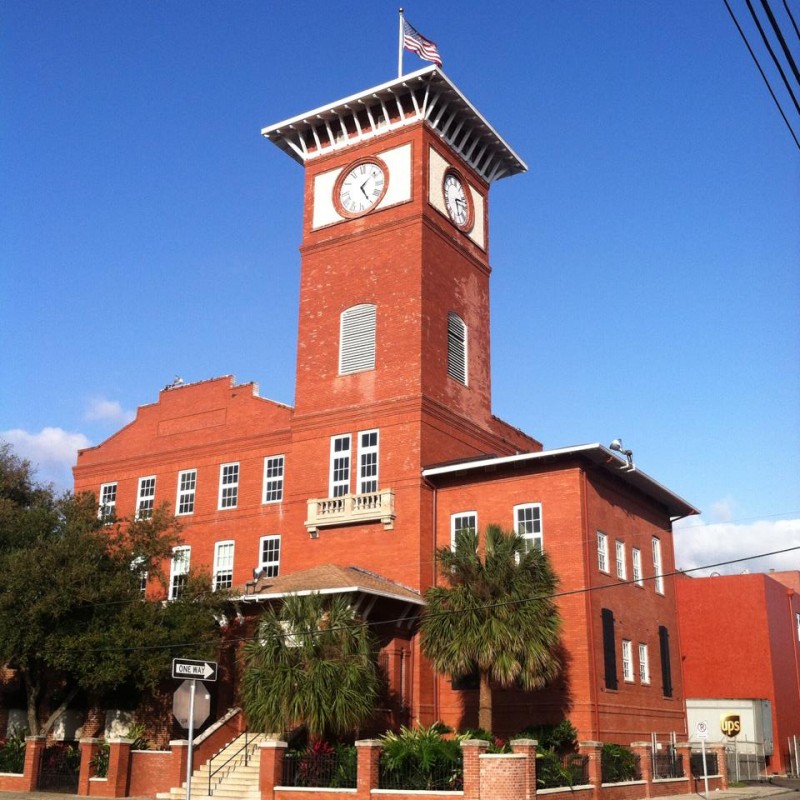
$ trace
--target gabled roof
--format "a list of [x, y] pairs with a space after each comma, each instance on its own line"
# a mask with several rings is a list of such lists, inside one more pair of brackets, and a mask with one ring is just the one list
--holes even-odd
[[264, 128], [261, 133], [300, 164], [351, 145], [423, 120], [482, 177], [489, 183], [527, 170], [527, 166], [482, 115], [438, 68], [432, 65], [388, 82]]
[[603, 469], [616, 479], [637, 489], [665, 507], [673, 520], [701, 513], [696, 508], [630, 463], [618, 457], [616, 452], [598, 443], [499, 457], [492, 457], [476, 460], [472, 459], [423, 469], [422, 474], [429, 479], [450, 475], [454, 476], [489, 471], [496, 473], [499, 468], [523, 468], [529, 464], [533, 466], [553, 464], [571, 459], [580, 458]]
[[325, 564], [274, 578], [259, 578], [253, 589], [253, 594], [246, 594], [242, 600], [264, 600], [277, 599], [290, 594], [310, 594], [316, 592], [323, 594], [335, 594], [355, 592], [383, 597], [403, 602], [425, 605], [420, 593], [414, 590], [376, 574], [355, 566], [344, 567], [331, 564]]

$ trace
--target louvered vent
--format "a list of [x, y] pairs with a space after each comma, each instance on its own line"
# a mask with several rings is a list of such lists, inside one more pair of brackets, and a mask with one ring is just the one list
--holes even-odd
[[361, 304], [345, 310], [341, 316], [340, 356], [339, 370], [340, 374], [344, 374], [375, 369], [375, 332], [376, 306], [369, 304]]
[[448, 374], [456, 380], [465, 385], [467, 384], [466, 355], [467, 351], [466, 328], [465, 324], [459, 316], [451, 312], [448, 316]]

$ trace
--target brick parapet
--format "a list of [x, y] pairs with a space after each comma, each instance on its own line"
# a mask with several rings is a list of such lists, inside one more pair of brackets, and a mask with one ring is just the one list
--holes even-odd
[[82, 737], [79, 742], [80, 752], [81, 756], [79, 778], [77, 794], [87, 796], [90, 794], [89, 783], [90, 778], [93, 777], [94, 767], [92, 763], [96, 757], [103, 740], [99, 738], [91, 737]]
[[260, 756], [259, 786], [262, 800], [274, 800], [275, 794], [274, 788], [281, 784], [283, 773], [283, 766], [286, 750], [288, 745], [285, 741], [269, 740], [259, 744]]
[[354, 743], [357, 749], [357, 787], [356, 796], [357, 800], [370, 800], [372, 790], [379, 788], [380, 757], [382, 750], [382, 743], [379, 739], [358, 740]]
[[481, 792], [480, 781], [481, 775], [480, 756], [488, 750], [489, 742], [482, 740], [466, 740], [461, 742], [463, 758], [463, 785], [464, 800], [481, 800]]
[[583, 741], [579, 743], [579, 752], [588, 758], [588, 779], [593, 788], [593, 796], [596, 800], [600, 797], [602, 782], [602, 743], [597, 741]]
[[536, 795], [537, 784], [536, 781], [536, 757], [538, 741], [533, 739], [515, 739], [510, 742], [513, 753], [524, 755], [527, 759], [524, 772], [524, 800], [532, 800]]
[[639, 759], [641, 778], [645, 785], [645, 797], [648, 798], [652, 796], [652, 784], [653, 780], [652, 759], [651, 755], [652, 751], [651, 743], [639, 741], [631, 744], [631, 749]]

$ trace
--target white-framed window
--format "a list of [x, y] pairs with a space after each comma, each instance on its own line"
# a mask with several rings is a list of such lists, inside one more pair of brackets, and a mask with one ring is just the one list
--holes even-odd
[[131, 571], [136, 574], [139, 580], [139, 592], [145, 596], [148, 578], [148, 574], [144, 557], [138, 556], [132, 560], [130, 567]]
[[219, 498], [218, 507], [220, 509], [236, 508], [238, 504], [239, 474], [240, 474], [239, 462], [233, 463], [222, 464], [220, 468]]
[[339, 374], [343, 375], [363, 371], [375, 369], [376, 313], [376, 306], [371, 304], [360, 304], [347, 309], [341, 313], [340, 333]]
[[639, 667], [639, 674], [640, 682], [646, 685], [650, 683], [650, 670], [648, 645], [644, 643], [639, 643], [638, 647]]
[[279, 573], [280, 559], [280, 535], [269, 535], [260, 538], [260, 551], [259, 570], [263, 570], [262, 576], [271, 578], [278, 577]]
[[624, 542], [616, 540], [615, 544], [616, 564], [616, 571], [617, 577], [623, 580], [627, 580], [626, 551], [626, 547]]
[[525, 541], [527, 550], [535, 549], [543, 550], [542, 513], [541, 503], [527, 503], [514, 506], [514, 529]]
[[182, 470], [178, 474], [176, 505], [176, 515], [188, 515], [194, 512], [196, 488], [197, 484], [197, 469]]
[[350, 433], [331, 437], [329, 485], [329, 497], [337, 497], [348, 494], [350, 489], [351, 441]]
[[657, 537], [652, 537], [652, 550], [655, 585], [655, 591], [660, 594], [664, 594], [664, 580], [662, 572], [662, 565], [661, 542]]
[[213, 587], [214, 591], [231, 588], [233, 584], [233, 576], [234, 542], [229, 540], [215, 543], [213, 578]]
[[185, 589], [190, 567], [191, 551], [191, 546], [179, 546], [172, 549], [173, 553], [170, 574], [170, 580], [169, 599], [171, 600], [179, 598]]
[[448, 338], [447, 361], [447, 371], [450, 376], [464, 385], [468, 384], [467, 356], [468, 352], [467, 330], [465, 322], [455, 312], [449, 312], [447, 326]]
[[796, 625], [798, 641], [800, 641], [800, 613], [796, 613], [795, 615], [796, 619]]
[[477, 529], [477, 513], [473, 511], [461, 512], [451, 515], [451, 549], [455, 550], [458, 535], [463, 531], [470, 530], [476, 533]]
[[98, 518], [106, 522], [110, 522], [115, 516], [116, 510], [117, 482], [104, 483], [100, 485], [99, 499]]
[[634, 583], [639, 586], [643, 586], [643, 577], [642, 568], [641, 551], [637, 548], [632, 548], [632, 569], [633, 575], [632, 575]]
[[632, 656], [632, 641], [622, 639], [622, 659], [623, 677], [626, 682], [633, 682], [634, 678], [634, 674]]
[[285, 461], [284, 455], [269, 456], [264, 458], [264, 503], [272, 503], [281, 502], [283, 498], [284, 475]]
[[363, 494], [378, 491], [379, 441], [379, 431], [376, 429], [367, 431], [359, 432], [358, 437], [359, 446], [358, 457], [358, 493]]
[[152, 516], [154, 506], [156, 482], [156, 476], [139, 477], [137, 497], [136, 515], [137, 519], [146, 519]]
[[597, 549], [598, 569], [603, 572], [608, 572], [608, 538], [606, 534], [600, 531], [597, 531]]

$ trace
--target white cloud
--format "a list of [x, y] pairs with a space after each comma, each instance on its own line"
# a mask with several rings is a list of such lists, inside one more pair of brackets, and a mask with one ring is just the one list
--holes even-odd
[[46, 427], [37, 433], [31, 433], [21, 429], [13, 429], [0, 432], [0, 439], [11, 444], [16, 455], [29, 460], [36, 467], [38, 479], [45, 482], [53, 482], [58, 489], [67, 489], [72, 487], [71, 467], [76, 463], [78, 449], [90, 446], [91, 442], [84, 434], [71, 432], [55, 427]]
[[[778, 571], [800, 569], [800, 549], [768, 555], [764, 554], [800, 547], [800, 520], [761, 520], [744, 524], [727, 521], [711, 522], [696, 517], [683, 520], [675, 524], [675, 554], [677, 567], [686, 570], [703, 567], [692, 574], [700, 576], [716, 572], [723, 574], [739, 574], [746, 570], [750, 572], [767, 572], [771, 569]], [[715, 505], [714, 515], [724, 519], [725, 515], [716, 505], [727, 506], [727, 502]], [[724, 562], [737, 561], [730, 564]]]
[[124, 409], [119, 402], [110, 400], [101, 397], [97, 397], [89, 400], [88, 406], [84, 414], [84, 419], [88, 421], [106, 421], [124, 425], [133, 420], [135, 416], [135, 412]]

